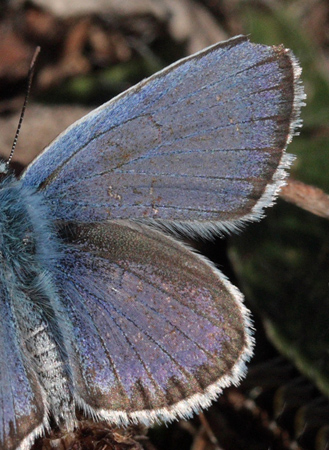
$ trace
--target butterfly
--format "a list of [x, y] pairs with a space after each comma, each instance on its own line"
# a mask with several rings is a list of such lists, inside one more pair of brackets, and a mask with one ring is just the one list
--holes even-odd
[[70, 430], [76, 423], [75, 412], [78, 407], [88, 416], [117, 424], [166, 422], [190, 416], [209, 406], [225, 387], [239, 382], [246, 372], [246, 363], [252, 355], [253, 343], [251, 319], [240, 292], [211, 262], [188, 247], [180, 238], [182, 234], [203, 237], [237, 229], [249, 221], [260, 220], [266, 207], [272, 204], [284, 180], [292, 159], [284, 150], [301, 123], [299, 116], [304, 97], [298, 62], [289, 50], [250, 43], [246, 37], [238, 36], [174, 63], [90, 113], [67, 129], [34, 160], [18, 180], [11, 172], [2, 176], [0, 188], [1, 265], [0, 274], [0, 447], [5, 450], [29, 450], [35, 439], [49, 428], [49, 417]]

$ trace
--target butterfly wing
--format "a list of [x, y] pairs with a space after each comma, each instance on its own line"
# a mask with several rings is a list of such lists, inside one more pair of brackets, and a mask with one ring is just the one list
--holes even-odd
[[48, 412], [44, 394], [41, 388], [33, 369], [27, 365], [25, 357], [22, 353], [22, 347], [18, 341], [19, 337], [16, 326], [16, 320], [5, 290], [1, 289], [0, 315], [1, 319], [0, 324], [0, 341], [1, 345], [0, 364], [0, 384], [1, 388], [0, 417], [0, 448], [4, 450], [28, 449], [35, 438], [43, 432], [44, 428], [48, 423]]
[[64, 300], [73, 332], [71, 348], [76, 349], [76, 354], [71, 355], [72, 376], [76, 401], [86, 410], [112, 422], [125, 423], [132, 421], [148, 423], [160, 419], [168, 421], [176, 417], [186, 417], [210, 403], [224, 387], [239, 380], [244, 373], [244, 362], [250, 357], [252, 350], [248, 316], [241, 300], [241, 294], [208, 262], [177, 241], [145, 225], [133, 224], [126, 221], [111, 221], [95, 224], [71, 224], [62, 233], [67, 242], [57, 276], [57, 284]]
[[240, 221], [260, 218], [263, 208], [271, 203], [285, 176], [284, 170], [292, 160], [283, 153], [296, 125], [303, 96], [299, 81], [300, 70], [292, 55], [282, 47], [273, 47], [251, 44], [246, 37], [241, 36], [209, 48], [193, 56], [180, 61], [147, 79], [78, 121], [54, 141], [29, 167], [23, 177], [23, 183], [41, 189], [52, 208], [54, 219], [95, 222], [107, 219], [146, 218], [167, 221], [220, 221], [220, 225], [232, 226]]

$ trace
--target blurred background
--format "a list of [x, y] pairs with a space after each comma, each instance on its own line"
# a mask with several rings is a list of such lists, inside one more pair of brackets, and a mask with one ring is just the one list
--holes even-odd
[[[283, 44], [295, 53], [303, 69], [302, 77], [307, 95], [307, 105], [302, 111], [303, 127], [299, 136], [294, 139], [288, 150], [297, 156], [291, 172], [291, 178], [316, 186], [329, 193], [329, 4], [326, 0], [248, 0], [37, 0], [29, 1], [13, 0], [0, 2], [0, 154], [8, 158], [26, 88], [26, 75], [36, 45], [43, 47], [38, 61], [28, 108], [13, 161], [18, 173], [62, 130], [89, 111], [146, 77], [178, 59], [219, 41], [240, 34], [249, 34], [251, 41], [274, 45]], [[278, 198], [278, 203], [267, 211], [267, 217], [259, 223], [250, 224], [241, 234], [207, 242], [193, 242], [196, 247], [215, 262], [245, 294], [247, 306], [253, 311], [256, 330], [256, 351], [246, 379], [239, 388], [227, 389], [218, 402], [203, 415], [188, 422], [182, 421], [166, 427], [156, 427], [150, 430], [114, 431], [101, 424], [93, 426], [82, 420], [80, 429], [73, 435], [63, 436], [53, 429], [52, 435], [37, 442], [34, 449], [84, 450], [137, 449], [161, 450], [320, 449], [329, 449], [329, 222]]]

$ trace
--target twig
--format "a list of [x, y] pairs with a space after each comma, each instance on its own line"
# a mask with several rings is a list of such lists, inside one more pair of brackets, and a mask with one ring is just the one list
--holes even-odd
[[324, 218], [329, 219], [329, 195], [325, 194], [321, 189], [303, 183], [299, 181], [289, 180], [286, 186], [281, 189], [280, 196], [282, 198], [286, 201], [294, 204], [307, 211]]

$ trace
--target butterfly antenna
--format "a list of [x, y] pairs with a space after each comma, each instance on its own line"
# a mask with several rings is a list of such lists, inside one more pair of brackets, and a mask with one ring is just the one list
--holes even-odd
[[18, 139], [26, 108], [28, 101], [35, 69], [36, 63], [36, 61], [40, 52], [40, 47], [38, 46], [35, 51], [32, 58], [28, 74], [27, 87], [24, 102], [22, 107], [20, 116], [17, 128], [12, 147], [10, 154], [7, 161], [6, 162], [7, 167], [8, 167], [12, 159], [16, 146]]

